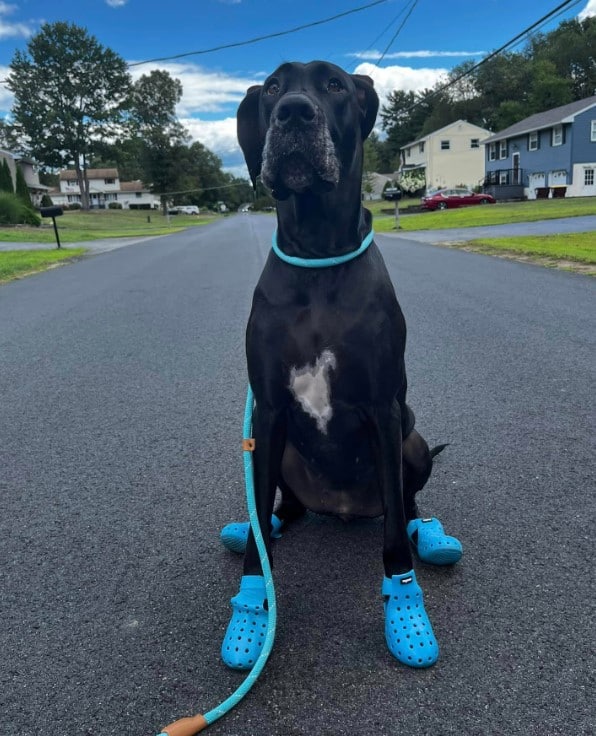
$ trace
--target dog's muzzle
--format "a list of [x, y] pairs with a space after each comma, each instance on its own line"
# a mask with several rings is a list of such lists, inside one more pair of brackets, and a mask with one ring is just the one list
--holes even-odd
[[340, 166], [336, 151], [323, 112], [306, 95], [294, 93], [285, 95], [273, 110], [264, 145], [261, 177], [266, 186], [270, 188], [277, 199], [286, 199], [292, 192], [301, 193], [309, 189], [316, 191], [331, 191], [339, 182]]

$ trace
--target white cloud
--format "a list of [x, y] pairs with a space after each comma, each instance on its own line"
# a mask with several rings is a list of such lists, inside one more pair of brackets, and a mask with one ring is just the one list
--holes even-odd
[[593, 17], [596, 16], [596, 0], [588, 0], [588, 1], [584, 9], [578, 14], [578, 18], [580, 21], [584, 20], [589, 17]]
[[179, 79], [183, 87], [183, 97], [177, 109], [179, 116], [184, 117], [194, 114], [201, 114], [225, 111], [231, 105], [237, 105], [242, 99], [248, 87], [258, 82], [255, 78], [230, 75], [224, 72], [207, 70], [192, 63], [180, 63], [171, 62], [165, 63], [143, 65], [132, 69], [133, 78], [137, 79], [144, 74], [148, 74], [153, 69], [165, 69], [175, 78]]
[[453, 57], [459, 57], [482, 56], [487, 53], [484, 51], [436, 51], [428, 50], [406, 51], [394, 52], [383, 55], [379, 50], [366, 50], [347, 54], [347, 56], [362, 59], [380, 60], [382, 56], [385, 59], [410, 58], [430, 58]]
[[20, 22], [14, 23], [8, 21], [4, 18], [18, 9], [16, 5], [7, 3], [0, 0], [0, 39], [16, 37], [24, 37], [26, 38], [32, 35], [33, 30], [29, 22], [25, 23]]
[[128, 1], [129, 0], [106, 0], [106, 3], [111, 7], [120, 7], [125, 5]]
[[417, 91], [434, 86], [439, 80], [444, 78], [449, 73], [447, 69], [420, 68], [416, 69], [404, 66], [389, 66], [381, 68], [369, 63], [360, 63], [354, 73], [368, 75], [373, 79], [376, 91], [383, 105], [389, 93], [397, 89], [405, 91]]

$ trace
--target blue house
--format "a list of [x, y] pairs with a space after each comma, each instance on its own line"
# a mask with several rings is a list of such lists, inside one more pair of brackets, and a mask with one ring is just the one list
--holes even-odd
[[484, 189], [498, 199], [559, 197], [564, 196], [596, 196], [596, 95], [533, 115], [481, 141], [485, 147], [485, 172]]

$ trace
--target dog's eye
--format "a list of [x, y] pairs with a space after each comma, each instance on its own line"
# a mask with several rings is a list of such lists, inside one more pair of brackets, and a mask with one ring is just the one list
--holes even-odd
[[337, 93], [343, 91], [344, 88], [342, 83], [336, 78], [333, 78], [329, 80], [327, 87], [327, 91], [331, 93]]
[[276, 81], [272, 81], [266, 86], [265, 90], [265, 94], [268, 95], [274, 96], [278, 94], [279, 92], [279, 85]]

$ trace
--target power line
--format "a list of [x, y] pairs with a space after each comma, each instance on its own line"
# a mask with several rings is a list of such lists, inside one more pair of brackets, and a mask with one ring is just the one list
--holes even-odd
[[409, 10], [404, 19], [398, 28], [383, 52], [382, 52], [381, 56], [376, 63], [377, 68], [382, 61], [397, 37], [405, 25], [410, 16], [415, 8], [419, 0], [413, 0], [412, 4]]
[[222, 50], [253, 44], [265, 40], [291, 34], [312, 27], [328, 23], [343, 17], [368, 9], [377, 5], [386, 3], [389, 0], [375, 0], [375, 1], [359, 7], [316, 21], [305, 24], [286, 30], [256, 37], [243, 41], [231, 43], [205, 49], [169, 56], [155, 58], [127, 65], [130, 67], [138, 66], [144, 64], [178, 59], [196, 55], [200, 55]]

